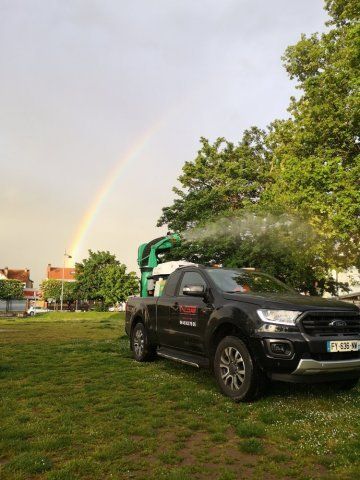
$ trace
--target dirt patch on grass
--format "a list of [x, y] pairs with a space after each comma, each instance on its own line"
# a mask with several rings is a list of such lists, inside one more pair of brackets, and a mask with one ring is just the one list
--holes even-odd
[[[194, 477], [199, 479], [217, 479], [221, 473], [225, 466], [227, 470], [236, 474], [237, 479], [245, 479], [252, 478], [252, 471], [257, 461], [256, 456], [240, 452], [237, 445], [237, 440], [233, 432], [228, 432], [226, 441], [215, 444], [210, 441], [209, 433], [200, 431], [194, 433], [186, 442], [185, 447], [178, 452], [179, 456], [183, 459], [180, 465], [189, 466], [200, 465], [205, 472], [196, 474]], [[271, 479], [276, 477], [267, 477]]]
[[[225, 435], [226, 440], [215, 443], [211, 441], [209, 433], [201, 431], [196, 432], [189, 438], [185, 441], [185, 446], [177, 452], [181, 460], [180, 466], [194, 466], [201, 467], [203, 473], [194, 474], [194, 478], [201, 480], [204, 479], [218, 479], [225, 470], [229, 473], [229, 479], [232, 473], [237, 480], [258, 478], [260, 477], [265, 480], [278, 480], [280, 471], [282, 480], [290, 480], [292, 477], [291, 472], [297, 468], [288, 455], [281, 455], [278, 449], [263, 439], [263, 450], [261, 454], [252, 454], [241, 451], [241, 444], [242, 440], [238, 437], [233, 429], [229, 429]], [[311, 466], [307, 466], [302, 470], [304, 475], [314, 479], [327, 478], [329, 473], [324, 466], [319, 464], [312, 464]], [[277, 463], [279, 468], [267, 468], [267, 462]], [[290, 475], [283, 475], [287, 471]]]

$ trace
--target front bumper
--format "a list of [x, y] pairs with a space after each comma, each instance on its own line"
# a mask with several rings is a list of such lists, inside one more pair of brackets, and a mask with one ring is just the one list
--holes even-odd
[[335, 361], [319, 361], [308, 358], [304, 358], [299, 361], [298, 365], [294, 371], [290, 373], [281, 373], [273, 372], [268, 374], [270, 379], [277, 381], [282, 381], [294, 383], [313, 383], [339, 381], [349, 379], [360, 378], [360, 358], [354, 359]]
[[301, 359], [296, 369], [291, 375], [312, 375], [329, 373], [348, 372], [354, 372], [358, 371], [360, 376], [360, 358], [356, 359], [353, 359], [337, 361], [319, 361], [312, 359]]
[[[326, 351], [326, 344], [327, 340], [338, 340], [343, 338], [341, 337], [310, 337], [299, 332], [295, 333], [284, 333], [272, 334], [270, 340], [268, 335], [259, 335], [253, 343], [252, 346], [258, 362], [262, 369], [270, 379], [277, 381], [283, 381], [295, 383], [309, 383], [328, 382], [348, 379], [353, 378], [360, 378], [360, 353], [355, 352], [348, 354], [331, 354]], [[292, 356], [288, 358], [280, 358], [271, 353], [269, 349], [269, 342], [274, 341], [279, 341], [283, 340], [292, 342], [294, 352]], [[349, 337], [343, 337], [345, 341]]]

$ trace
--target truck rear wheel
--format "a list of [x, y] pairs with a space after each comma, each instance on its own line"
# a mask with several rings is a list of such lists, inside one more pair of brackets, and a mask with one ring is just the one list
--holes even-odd
[[231, 336], [226, 336], [219, 344], [216, 350], [214, 361], [214, 371], [216, 379], [222, 392], [236, 402], [244, 401], [251, 401], [259, 395], [264, 382], [263, 376], [257, 366], [244, 342], [237, 337]]
[[154, 357], [155, 351], [154, 347], [149, 344], [147, 332], [145, 327], [142, 322], [138, 322], [134, 327], [132, 332], [131, 339], [131, 347], [135, 360], [141, 362], [150, 360]]

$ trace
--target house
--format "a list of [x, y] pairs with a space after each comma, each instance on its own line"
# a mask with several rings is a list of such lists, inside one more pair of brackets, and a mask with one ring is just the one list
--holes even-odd
[[20, 281], [23, 285], [24, 289], [32, 289], [33, 287], [33, 283], [34, 283], [30, 278], [30, 270], [28, 269], [9, 269], [8, 267], [4, 267], [6, 268], [0, 269], [0, 279], [16, 280]]
[[346, 294], [343, 294], [339, 296], [339, 299], [345, 301], [353, 303], [360, 307], [360, 288], [358, 291], [354, 291], [350, 293]]
[[[331, 272], [333, 277], [338, 282], [343, 283], [348, 285], [349, 291], [345, 290], [339, 288], [336, 295], [335, 295], [338, 299], [356, 304], [356, 305], [360, 306], [360, 272], [357, 268], [353, 267], [343, 271], [338, 271], [334, 270]], [[329, 298], [332, 296], [328, 293], [324, 293], [324, 297]]]
[[55, 267], [50, 264], [48, 264], [47, 269], [47, 279], [62, 280], [69, 282], [75, 281], [75, 267]]
[[34, 283], [30, 278], [30, 269], [10, 269], [6, 267], [0, 270], [0, 280], [17, 280], [21, 282], [23, 286], [24, 297], [27, 301], [26, 308], [28, 308], [34, 301], [40, 297], [40, 292], [35, 289], [33, 285]]
[[349, 283], [349, 292], [340, 290], [339, 293], [339, 299], [353, 303], [360, 306], [360, 271], [354, 267], [349, 269], [344, 272], [336, 272], [335, 278], [340, 282]]

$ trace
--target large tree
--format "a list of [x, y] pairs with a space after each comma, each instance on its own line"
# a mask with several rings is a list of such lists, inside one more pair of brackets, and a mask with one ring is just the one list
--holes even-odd
[[329, 30], [321, 35], [316, 34], [308, 36], [302, 35], [300, 41], [286, 50], [284, 62], [291, 79], [295, 79], [301, 94], [298, 99], [292, 98], [289, 110], [292, 118], [284, 121], [275, 121], [271, 126], [267, 142], [272, 153], [272, 174], [274, 181], [268, 184], [264, 200], [267, 205], [308, 217], [312, 223], [333, 245], [333, 267], [359, 265], [360, 223], [360, 34], [360, 3], [356, 0], [332, 0], [326, 2], [326, 8], [331, 17], [328, 23]]
[[89, 249], [89, 256], [81, 262], [76, 264], [75, 268], [76, 274], [76, 287], [80, 298], [90, 300], [96, 300], [104, 307], [123, 301], [129, 296], [138, 292], [139, 284], [139, 280], [134, 272], [126, 273], [126, 266], [118, 261], [114, 255], [107, 251], [100, 251], [94, 252]]
[[159, 226], [166, 224], [173, 230], [180, 231], [198, 224], [200, 221], [209, 220], [217, 214], [228, 210], [233, 212], [243, 208], [252, 206], [258, 203], [266, 183], [269, 178], [269, 170], [270, 164], [268, 151], [265, 145], [265, 132], [254, 127], [244, 132], [242, 140], [236, 145], [219, 137], [212, 145], [206, 138], [201, 138], [201, 147], [194, 161], [187, 161], [183, 167], [179, 181], [182, 188], [174, 187], [173, 191], [177, 196], [172, 206], [163, 208], [163, 213], [158, 223]]
[[[297, 44], [287, 49], [284, 58], [285, 66], [291, 79], [295, 79], [301, 93], [297, 99], [292, 98], [289, 109], [291, 117], [286, 120], [275, 120], [266, 132], [254, 127], [246, 131], [238, 146], [220, 137], [213, 145], [202, 137], [202, 147], [194, 161], [186, 162], [179, 180], [180, 186], [173, 189], [177, 197], [172, 205], [164, 208], [158, 225], [167, 224], [173, 231], [186, 232], [189, 228], [200, 227], [205, 231], [211, 230], [211, 221], [223, 228], [213, 230], [213, 235], [203, 237], [184, 234], [188, 241], [180, 249], [170, 252], [170, 257], [182, 257], [197, 261], [215, 260], [230, 265], [259, 267], [284, 279], [301, 290], [313, 293], [327, 291], [334, 293], [336, 286], [329, 270], [359, 264], [360, 224], [360, 167], [359, 54], [360, 48], [359, 3], [354, 0], [332, 0], [324, 4], [330, 16], [327, 32], [321, 35], [302, 36]], [[288, 228], [277, 221], [277, 227], [245, 235], [233, 234], [231, 225], [251, 218], [249, 212], [257, 218], [280, 218], [290, 214], [294, 228]], [[310, 235], [302, 235], [301, 224]]]

